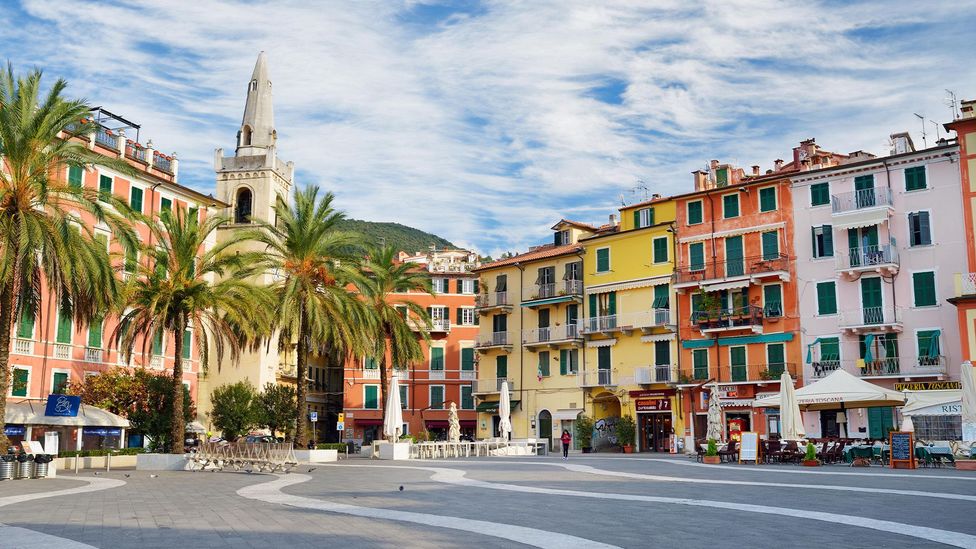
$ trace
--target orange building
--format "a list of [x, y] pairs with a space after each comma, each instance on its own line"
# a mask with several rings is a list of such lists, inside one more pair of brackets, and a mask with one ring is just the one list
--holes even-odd
[[678, 304], [680, 387], [685, 396], [681, 403], [689, 417], [685, 437], [701, 439], [706, 431], [707, 389], [701, 386], [706, 382], [715, 381], [727, 429], [762, 432], [778, 432], [778, 417], [775, 410], [766, 417], [762, 411], [751, 409], [754, 398], [777, 391], [781, 373], [788, 370], [794, 378], [801, 375], [798, 308], [795, 285], [792, 208], [788, 167], [777, 161], [777, 169], [761, 176], [757, 165], [749, 175], [734, 166], [712, 161], [707, 171], [695, 171], [695, 193], [676, 196], [677, 259], [674, 282]]
[[[175, 343], [169, 335], [146, 347], [137, 339], [131, 360], [127, 363], [109, 339], [117, 324], [117, 318], [107, 318], [98, 325], [80, 326], [60, 316], [50, 293], [43, 287], [40, 308], [33, 317], [25, 314], [14, 326], [10, 362], [12, 382], [5, 395], [14, 402], [30, 399], [44, 399], [50, 394], [63, 392], [67, 385], [117, 366], [143, 367], [162, 372], [172, 370]], [[167, 156], [153, 150], [151, 142], [145, 146], [138, 143], [139, 126], [101, 109], [95, 109], [90, 122], [97, 124], [97, 131], [86, 143], [90, 150], [107, 157], [122, 158], [139, 171], [138, 177], [128, 177], [102, 167], [90, 169], [68, 168], [58, 176], [72, 184], [108, 192], [128, 202], [133, 209], [151, 218], [170, 208], [187, 208], [203, 218], [225, 204], [178, 184], [178, 162], [175, 156]], [[95, 238], [103, 240], [108, 250], [119, 261], [116, 270], [126, 277], [135, 270], [134, 264], [140, 257], [126, 257], [122, 248], [106, 226], [97, 224], [88, 212], [77, 211], [79, 221], [94, 232]], [[60, 432], [62, 449], [113, 446], [124, 441], [124, 434], [110, 429], [109, 441], [102, 440], [105, 434], [79, 434], [80, 429], [72, 427], [46, 428]], [[184, 338], [184, 381], [196, 401], [199, 359], [192, 333], [188, 331]], [[8, 425], [12, 440], [43, 440], [43, 430], [36, 427]], [[153, 245], [149, 228], [138, 224], [135, 229], [144, 245]], [[135, 133], [136, 140], [126, 138], [126, 131]], [[144, 347], [149, 351], [145, 357], [141, 351]]]
[[976, 224], [974, 224], [974, 210], [976, 210], [976, 100], [962, 101], [961, 117], [945, 125], [946, 129], [957, 133], [957, 139], [960, 150], [961, 194], [964, 218], [964, 231], [969, 272], [955, 274], [955, 296], [947, 300], [957, 308], [962, 358], [976, 363]]
[[[472, 385], [476, 377], [475, 344], [478, 332], [478, 317], [475, 311], [475, 296], [478, 291], [478, 278], [470, 271], [478, 266], [477, 254], [462, 250], [446, 250], [414, 255], [401, 254], [402, 261], [416, 264], [430, 273], [435, 294], [409, 293], [395, 295], [397, 301], [416, 303], [426, 308], [432, 319], [429, 344], [423, 341], [424, 361], [407, 365], [400, 372], [400, 395], [406, 434], [415, 434], [426, 429], [435, 438], [446, 439], [448, 427], [448, 412], [451, 401], [457, 405], [462, 435], [473, 436], [476, 428], [476, 416]], [[343, 409], [346, 429], [341, 438], [365, 444], [382, 437], [382, 427], [380, 375], [377, 359], [368, 357], [349, 361], [345, 364], [343, 391]]]

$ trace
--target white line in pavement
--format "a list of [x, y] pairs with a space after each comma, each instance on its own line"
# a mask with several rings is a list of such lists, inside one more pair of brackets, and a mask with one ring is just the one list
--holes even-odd
[[501, 523], [467, 519], [456, 517], [350, 505], [283, 493], [282, 489], [288, 486], [310, 480], [310, 476], [298, 474], [290, 474], [269, 482], [249, 486], [239, 489], [236, 493], [245, 498], [289, 506], [364, 517], [413, 523], [428, 526], [461, 530], [483, 535], [505, 539], [519, 543], [547, 549], [561, 549], [567, 547], [602, 549], [618, 549], [614, 546], [562, 533]]
[[[800, 469], [787, 469], [779, 467], [715, 465], [682, 461], [674, 459], [650, 458], [626, 458], [636, 460], [658, 462], [690, 467], [717, 468], [728, 470], [754, 472], [768, 472], [790, 474], [817, 475], [858, 476], [869, 477], [891, 477], [921, 479], [940, 479], [970, 481], [976, 481], [976, 476], [966, 476], [962, 474], [957, 476], [947, 475], [914, 474], [898, 473], [874, 473], [847, 471], [814, 470]], [[613, 458], [597, 458], [609, 460]]]
[[104, 490], [119, 487], [126, 484], [126, 482], [118, 479], [98, 478], [67, 478], [67, 480], [75, 480], [88, 483], [87, 485], [78, 487], [44, 492], [40, 492], [9, 496], [0, 498], [0, 507], [33, 500], [53, 497], [70, 495]]
[[877, 519], [799, 509], [716, 501], [627, 494], [586, 492], [572, 490], [532, 487], [489, 482], [465, 478], [466, 471], [459, 469], [386, 465], [334, 465], [338, 467], [375, 467], [413, 469], [433, 472], [432, 480], [454, 485], [527, 493], [615, 500], [631, 501], [713, 508], [791, 517], [866, 528], [908, 536], [968, 549], [976, 548], [976, 536], [969, 534]]

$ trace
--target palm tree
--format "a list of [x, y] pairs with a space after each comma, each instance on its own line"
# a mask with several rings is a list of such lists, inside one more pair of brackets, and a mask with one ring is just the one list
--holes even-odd
[[307, 444], [307, 383], [308, 357], [312, 350], [326, 351], [344, 356], [351, 352], [359, 352], [367, 346], [370, 332], [369, 321], [361, 302], [348, 286], [355, 273], [358, 258], [356, 236], [338, 230], [337, 225], [345, 216], [331, 207], [335, 196], [329, 192], [319, 199], [319, 188], [314, 185], [296, 193], [293, 207], [279, 196], [275, 209], [277, 223], [261, 225], [256, 239], [266, 246], [265, 269], [276, 274], [277, 280], [273, 285], [275, 330], [279, 335], [279, 347], [287, 347], [296, 342], [298, 410], [296, 420], [295, 443], [299, 448]]
[[258, 273], [256, 265], [260, 263], [260, 255], [252, 252], [228, 253], [228, 248], [240, 244], [247, 236], [239, 234], [207, 249], [208, 241], [215, 241], [215, 232], [230, 221], [224, 217], [211, 216], [202, 221], [182, 208], [172, 211], [163, 211], [158, 219], [146, 221], [152, 233], [155, 249], [145, 250], [150, 259], [138, 265], [137, 276], [130, 280], [124, 312], [112, 338], [126, 356], [130, 356], [139, 337], [142, 341], [141, 354], [146, 355], [152, 342], [171, 334], [175, 341], [172, 396], [171, 453], [181, 454], [184, 449], [183, 386], [184, 334], [189, 330], [199, 352], [202, 374], [207, 372], [211, 350], [219, 366], [225, 354], [236, 363], [241, 351], [257, 342], [269, 323], [267, 313], [272, 306], [271, 295], [267, 288], [253, 284], [248, 279]]
[[[356, 279], [357, 289], [366, 301], [374, 326], [375, 355], [379, 361], [381, 396], [379, 407], [382, 415], [385, 411], [388, 389], [386, 360], [389, 353], [392, 365], [403, 367], [412, 362], [422, 360], [424, 356], [415, 328], [423, 339], [429, 342], [430, 319], [426, 310], [417, 303], [410, 301], [394, 301], [391, 294], [413, 291], [432, 293], [431, 282], [428, 272], [417, 269], [416, 265], [396, 262], [397, 250], [390, 245], [371, 249], [362, 267], [362, 275]], [[408, 318], [410, 314], [421, 321], [412, 325]]]
[[[67, 139], [68, 135], [91, 138], [97, 126], [88, 120], [91, 109], [83, 100], [68, 100], [62, 95], [68, 83], [59, 78], [41, 100], [41, 72], [36, 70], [17, 78], [9, 62], [6, 71], [0, 71], [0, 161], [6, 169], [0, 169], [0, 388], [7, 389], [10, 377], [9, 361], [11, 332], [15, 319], [34, 319], [41, 300], [42, 283], [62, 313], [83, 324], [102, 315], [117, 300], [119, 288], [104, 243], [96, 245], [90, 228], [82, 223], [81, 214], [108, 226], [125, 250], [134, 250], [138, 243], [127, 219], [130, 210], [124, 202], [110, 195], [65, 180], [69, 167], [86, 171], [97, 164], [129, 176], [136, 173], [125, 161], [101, 156], [87, 149], [82, 139]], [[0, 446], [5, 448], [4, 425], [5, 398], [0, 398]]]

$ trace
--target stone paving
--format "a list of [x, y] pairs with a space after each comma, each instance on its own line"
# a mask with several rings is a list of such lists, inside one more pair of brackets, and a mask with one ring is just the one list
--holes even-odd
[[[544, 547], [590, 546], [647, 547], [846, 547], [976, 547], [976, 474], [948, 469], [905, 471], [825, 467], [812, 471], [791, 466], [703, 466], [683, 458], [659, 459], [645, 456], [576, 456], [567, 461], [554, 457], [496, 458], [392, 462], [351, 459], [282, 476], [224, 472], [162, 472], [155, 479], [143, 471], [114, 471], [102, 475], [60, 473], [58, 479], [0, 482], [0, 533], [0, 546], [58, 547], [51, 539], [30, 541], [30, 535], [43, 534], [100, 548], [224, 547], [509, 547], [521, 545]], [[16, 497], [85, 486], [91, 479], [116, 479], [126, 484], [96, 491], [11, 503]]]

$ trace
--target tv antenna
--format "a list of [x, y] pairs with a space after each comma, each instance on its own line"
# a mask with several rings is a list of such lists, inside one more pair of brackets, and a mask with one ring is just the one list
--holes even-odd
[[923, 148], [927, 148], [927, 134], [925, 128], [925, 117], [917, 113], [912, 113], [920, 120], [922, 127], [922, 134], [921, 132], [923, 143]]
[[958, 112], [957, 101], [957, 97], [954, 91], [945, 88], [946, 94], [945, 103], [951, 110], [951, 114], [953, 121], [959, 118]]

